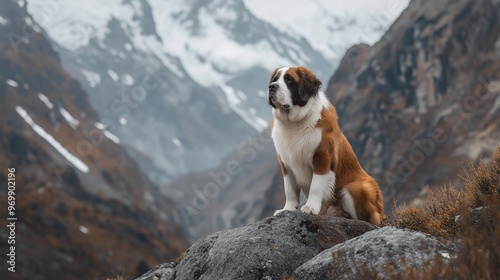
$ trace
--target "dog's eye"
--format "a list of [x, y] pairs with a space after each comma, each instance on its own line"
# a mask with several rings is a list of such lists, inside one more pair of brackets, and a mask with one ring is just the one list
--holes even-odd
[[293, 78], [289, 75], [286, 75], [284, 78], [285, 82], [289, 83], [293, 82]]

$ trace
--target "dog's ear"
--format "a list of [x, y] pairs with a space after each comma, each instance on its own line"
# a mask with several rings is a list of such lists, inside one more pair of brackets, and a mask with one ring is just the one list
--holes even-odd
[[305, 66], [298, 67], [298, 72], [300, 77], [299, 90], [300, 101], [303, 103], [307, 103], [308, 99], [317, 94], [323, 84], [321, 82], [312, 71]]
[[276, 68], [272, 74], [270, 78], [269, 84], [271, 84], [275, 78], [275, 77], [280, 69], [281, 68]]

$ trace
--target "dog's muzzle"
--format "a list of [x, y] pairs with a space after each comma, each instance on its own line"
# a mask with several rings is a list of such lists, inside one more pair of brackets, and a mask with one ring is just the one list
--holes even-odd
[[278, 88], [279, 90], [279, 85], [275, 84], [270, 84], [268, 90], [268, 101], [271, 106], [276, 109], [276, 107], [275, 103], [279, 103], [276, 96], [277, 92]]
[[277, 97], [279, 86], [279, 85], [275, 83], [273, 83], [269, 85], [268, 92], [268, 101], [271, 106], [276, 109], [277, 107], [278, 106], [282, 108], [287, 110], [288, 109], [291, 107], [289, 104], [282, 104], [279, 100], [278, 95]]

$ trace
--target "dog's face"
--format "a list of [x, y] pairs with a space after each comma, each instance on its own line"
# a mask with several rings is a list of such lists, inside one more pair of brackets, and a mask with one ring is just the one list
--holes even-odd
[[293, 67], [277, 68], [272, 75], [270, 81], [268, 91], [268, 101], [271, 106], [276, 109], [280, 109], [289, 110], [296, 106], [301, 107], [305, 106], [309, 100], [311, 98], [317, 95], [321, 87], [321, 82], [309, 68], [302, 66], [297, 67]]

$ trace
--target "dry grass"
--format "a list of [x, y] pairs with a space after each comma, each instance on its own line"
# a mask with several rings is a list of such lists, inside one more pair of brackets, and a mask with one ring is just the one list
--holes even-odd
[[125, 276], [115, 276], [113, 277], [107, 277], [106, 280], [125, 280], [127, 279], [123, 277]]
[[384, 225], [398, 226], [439, 236], [451, 238], [459, 237], [461, 233], [461, 228], [455, 221], [456, 215], [465, 214], [472, 209], [490, 204], [500, 198], [500, 146], [496, 153], [492, 155], [491, 163], [487, 164], [482, 160], [476, 168], [471, 164], [467, 165], [464, 180], [465, 186], [461, 188], [451, 186], [447, 186], [434, 190], [428, 189], [427, 203], [421, 207], [403, 205], [396, 208], [394, 212], [395, 219], [391, 221], [385, 221]]
[[[462, 245], [462, 249], [457, 256], [449, 260], [439, 255], [431, 262], [422, 267], [406, 267], [399, 271], [387, 269], [386, 274], [395, 279], [500, 279], [500, 146], [493, 155], [489, 165], [482, 160], [476, 168], [471, 164], [467, 164], [463, 188], [455, 188], [447, 186], [434, 191], [429, 190], [427, 204], [421, 207], [409, 206], [397, 207], [394, 212], [395, 220], [385, 221], [384, 225], [397, 226], [440, 236], [459, 241]], [[376, 272], [362, 269], [364, 276], [375, 280], [380, 277]], [[456, 222], [454, 218], [460, 214], [460, 221]]]

